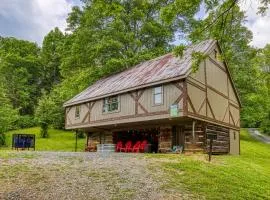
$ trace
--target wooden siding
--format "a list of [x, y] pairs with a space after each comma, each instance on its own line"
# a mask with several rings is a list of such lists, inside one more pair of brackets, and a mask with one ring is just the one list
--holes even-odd
[[203, 123], [200, 121], [196, 121], [194, 125], [194, 134], [193, 131], [192, 123], [184, 125], [184, 138], [185, 136], [184, 143], [184, 150], [187, 151], [203, 151], [205, 147], [205, 128], [204, 123]]
[[103, 98], [92, 102], [88, 102], [80, 105], [81, 108], [80, 117], [76, 119], [75, 116], [75, 112], [76, 106], [66, 107], [66, 129], [89, 127], [104, 125], [108, 125], [122, 123], [126, 123], [159, 119], [170, 118], [169, 109], [170, 105], [174, 104], [178, 104], [179, 110], [179, 117], [183, 115], [183, 100], [184, 96], [182, 91], [183, 89], [183, 82], [178, 81], [163, 85], [163, 103], [160, 105], [154, 105], [153, 100], [153, 87], [143, 89], [126, 93], [119, 95], [120, 103], [120, 107], [118, 111], [109, 113], [102, 113], [103, 102]]
[[[209, 132], [213, 134], [214, 132], [217, 136], [218, 137], [214, 140], [213, 141], [212, 152], [215, 153], [229, 153], [230, 146], [230, 142], [229, 129], [223, 127], [210, 124], [209, 123], [206, 127], [206, 133]], [[211, 140], [207, 139], [206, 152], [209, 152], [210, 148], [210, 141]]]
[[195, 73], [190, 74], [187, 80], [187, 102], [188, 112], [187, 116], [228, 127], [238, 130], [240, 127], [240, 107], [235, 91], [234, 91], [227, 67], [224, 63], [215, 58], [214, 53], [216, 51], [221, 54], [217, 45], [213, 47], [208, 58], [204, 62], [200, 64], [199, 70]]

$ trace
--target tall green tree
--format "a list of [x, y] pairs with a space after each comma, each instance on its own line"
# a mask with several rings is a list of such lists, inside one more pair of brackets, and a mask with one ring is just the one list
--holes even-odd
[[60, 83], [61, 78], [60, 73], [61, 57], [62, 45], [64, 41], [64, 36], [62, 32], [57, 28], [55, 28], [55, 29], [49, 32], [44, 38], [41, 51], [41, 58], [42, 66], [43, 68], [41, 72], [42, 78], [42, 86], [45, 90], [45, 91], [49, 92], [52, 87], [57, 84]]
[[[62, 118], [61, 122], [63, 123], [63, 110], [62, 106], [63, 102], [67, 100], [85, 88], [98, 79], [104, 76], [121, 71], [142, 61], [164, 54], [172, 49], [171, 43], [175, 38], [175, 32], [185, 28], [194, 15], [198, 10], [200, 2], [196, 0], [192, 1], [181, 0], [177, 0], [177, 2], [166, 0], [149, 1], [137, 0], [130, 1], [126, 0], [85, 0], [83, 8], [74, 7], [67, 20], [69, 33], [65, 38], [62, 47], [60, 71], [61, 77], [63, 77], [63, 81], [53, 89], [50, 95], [54, 102], [60, 107], [56, 109], [62, 113]], [[181, 5], [186, 7], [184, 8], [192, 7], [192, 9], [183, 9], [183, 13], [173, 19], [178, 21], [170, 24], [169, 12], [173, 12], [174, 8]]]
[[14, 128], [16, 128], [16, 123], [18, 119], [18, 112], [17, 110], [12, 108], [12, 106], [7, 98], [6, 98], [4, 89], [1, 87], [1, 83], [0, 86], [0, 146], [2, 146], [6, 144], [5, 137], [5, 132]]
[[21, 116], [22, 115], [32, 115], [34, 112], [34, 105], [36, 105], [38, 97], [40, 96], [39, 83], [40, 85], [40, 75], [41, 65], [39, 57], [39, 48], [36, 44], [26, 41], [22, 40], [18, 40], [14, 38], [1, 38], [0, 41], [0, 81], [6, 93], [7, 98], [9, 99], [14, 109], [18, 109]]

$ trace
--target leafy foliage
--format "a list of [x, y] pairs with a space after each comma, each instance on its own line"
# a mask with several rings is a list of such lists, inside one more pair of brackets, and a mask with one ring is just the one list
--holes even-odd
[[[270, 64], [270, 45], [260, 50], [250, 47], [249, 43], [252, 39], [252, 33], [243, 25], [245, 21], [245, 13], [240, 10], [236, 0], [219, 1], [215, 0], [162, 0], [150, 1], [134, 0], [130, 1], [124, 0], [83, 0], [84, 7], [74, 7], [66, 20], [68, 24], [67, 33], [63, 34], [57, 27], [46, 35], [41, 48], [33, 43], [13, 38], [0, 38], [0, 98], [4, 99], [0, 104], [0, 132], [20, 127], [30, 127], [39, 123], [42, 127], [43, 136], [47, 136], [47, 130], [50, 125], [56, 128], [64, 128], [64, 114], [63, 103], [102, 77], [118, 72], [141, 62], [164, 54], [171, 51], [177, 56], [182, 56], [185, 49], [184, 44], [176, 47], [172, 44], [177, 39], [194, 42], [211, 38], [218, 39], [224, 55], [219, 59], [227, 62], [234, 80], [238, 89], [243, 106], [241, 116], [241, 125], [262, 127], [264, 131], [269, 133], [270, 97], [269, 90], [270, 81], [269, 72], [264, 71]], [[198, 52], [192, 52], [192, 69], [194, 73], [206, 56]], [[206, 18], [202, 20], [194, 17], [203, 5], [208, 13]], [[260, 0], [259, 12], [263, 15], [268, 8], [269, 1]]]
[[197, 72], [201, 63], [206, 59], [208, 55], [206, 55], [200, 52], [194, 52], [196, 51], [192, 52], [192, 63], [191, 68], [193, 73]]
[[173, 50], [174, 55], [180, 57], [182, 57], [185, 49], [186, 49], [186, 46], [184, 45], [178, 45], [180, 46], [176, 46]]

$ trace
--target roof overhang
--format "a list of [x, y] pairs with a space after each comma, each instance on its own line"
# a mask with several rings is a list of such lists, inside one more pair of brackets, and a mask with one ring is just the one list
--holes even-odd
[[175, 78], [166, 79], [154, 82], [147, 84], [142, 85], [135, 87], [130, 88], [123, 90], [119, 90], [121, 91], [114, 92], [99, 96], [97, 96], [93, 98], [84, 99], [79, 101], [77, 101], [70, 103], [66, 103], [62, 106], [67, 107], [77, 105], [91, 101], [92, 101], [104, 98], [115, 95], [117, 95], [125, 93], [139, 89], [141, 89], [149, 87], [156, 85], [167, 83], [174, 81], [180, 80], [186, 78], [188, 76], [189, 72], [187, 73], [185, 73], [185, 75], [174, 77]]

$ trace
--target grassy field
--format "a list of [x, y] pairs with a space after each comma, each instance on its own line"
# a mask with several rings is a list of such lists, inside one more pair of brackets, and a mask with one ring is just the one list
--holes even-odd
[[[39, 127], [35, 127], [33, 128], [23, 129], [11, 131], [6, 133], [6, 137], [7, 147], [4, 149], [8, 149], [11, 148], [12, 136], [13, 133], [18, 133], [35, 134], [36, 136], [36, 150], [39, 151], [74, 151], [75, 145], [75, 133], [71, 131], [58, 130], [54, 129], [49, 129], [49, 138], [41, 138], [40, 135], [40, 129]], [[84, 149], [86, 139], [82, 139], [78, 139], [78, 151], [83, 151]]]
[[241, 130], [241, 156], [214, 156], [213, 163], [208, 163], [206, 155], [179, 156], [175, 155], [147, 155], [150, 157], [157, 160], [168, 177], [168, 182], [164, 185], [164, 189], [181, 190], [190, 191], [193, 195], [194, 199], [245, 199], [270, 199], [270, 145], [264, 144], [255, 140], [249, 136], [246, 130]]

